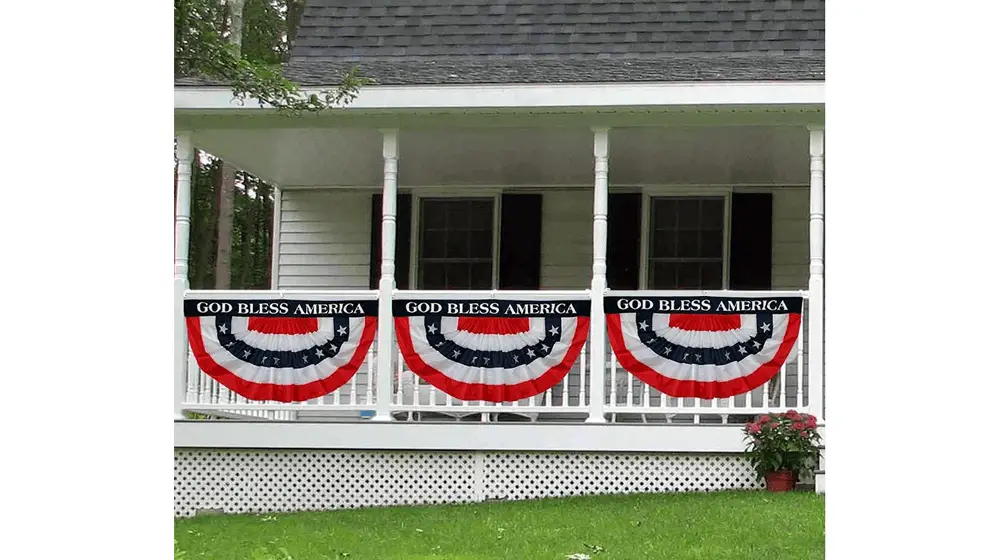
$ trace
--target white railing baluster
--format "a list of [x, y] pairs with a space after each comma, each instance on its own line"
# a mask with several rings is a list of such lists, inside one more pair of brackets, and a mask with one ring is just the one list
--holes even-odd
[[194, 356], [193, 352], [189, 351], [188, 356], [186, 375], [186, 387], [185, 403], [191, 403], [196, 402], [198, 391], [198, 383], [200, 370]]
[[585, 343], [581, 349], [580, 366], [580, 383], [578, 389], [578, 406], [582, 408], [588, 405], [587, 401], [586, 388], [588, 384], [587, 371], [587, 364], [589, 363], [587, 359], [587, 352], [589, 343]]
[[[632, 407], [635, 401], [633, 400], [634, 394], [633, 384], [634, 379], [632, 375], [625, 371], [625, 376], [627, 380], [627, 389], [626, 391], [627, 407]], [[643, 406], [648, 406], [648, 397], [641, 401], [645, 403]], [[645, 391], [640, 387], [640, 391]], [[641, 400], [643, 397], [641, 394], [640, 396]]]
[[365, 404], [372, 405], [374, 400], [373, 389], [374, 368], [375, 358], [373, 348], [375, 347], [374, 343], [369, 349], [366, 358], [366, 371], [365, 394]]
[[403, 364], [401, 359], [397, 359], [395, 366], [396, 392], [396, 405], [404, 405], [404, 385], [405, 381], [403, 377]]

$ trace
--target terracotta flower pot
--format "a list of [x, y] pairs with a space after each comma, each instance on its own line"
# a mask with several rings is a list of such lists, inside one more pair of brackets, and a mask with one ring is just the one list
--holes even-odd
[[798, 477], [798, 473], [791, 471], [778, 471], [765, 474], [766, 487], [768, 491], [775, 492], [785, 492], [794, 490]]

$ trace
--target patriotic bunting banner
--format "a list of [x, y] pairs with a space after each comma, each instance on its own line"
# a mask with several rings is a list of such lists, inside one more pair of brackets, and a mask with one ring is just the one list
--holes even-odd
[[516, 401], [542, 393], [562, 380], [579, 356], [588, 335], [590, 308], [589, 299], [540, 301], [539, 300], [397, 300], [392, 303], [397, 341], [407, 367], [431, 385], [458, 399], [495, 402]]
[[373, 300], [333, 300], [311, 301], [275, 300], [185, 300], [184, 307], [190, 345], [199, 366], [204, 372], [229, 389], [248, 399], [284, 402], [299, 402], [329, 394], [350, 380], [364, 361], [375, 335], [377, 320], [377, 302]]
[[768, 382], [793, 353], [799, 333], [803, 300], [799, 297], [667, 297], [612, 296], [604, 298], [609, 341], [622, 367], [650, 386], [672, 397], [723, 398], [748, 392]]

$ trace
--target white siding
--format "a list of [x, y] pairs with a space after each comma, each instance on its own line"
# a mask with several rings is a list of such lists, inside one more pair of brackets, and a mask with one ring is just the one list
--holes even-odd
[[282, 191], [280, 230], [278, 254], [278, 289], [369, 289], [371, 193], [344, 190], [288, 189]]
[[772, 287], [776, 290], [794, 290], [807, 288], [808, 280], [809, 238], [808, 240], [809, 193], [808, 188], [785, 188], [773, 190], [773, 223], [772, 262]]
[[592, 264], [593, 234], [593, 191], [581, 189], [543, 193], [542, 214], [541, 268], [540, 282], [542, 289], [586, 289], [590, 287]]

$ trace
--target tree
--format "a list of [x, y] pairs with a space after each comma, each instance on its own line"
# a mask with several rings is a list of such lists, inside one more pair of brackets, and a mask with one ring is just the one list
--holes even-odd
[[331, 90], [325, 90], [312, 94], [303, 93], [299, 86], [283, 75], [279, 64], [286, 56], [288, 45], [288, 31], [293, 31], [299, 24], [284, 15], [301, 15], [303, 3], [292, 0], [251, 0], [247, 2], [248, 11], [272, 12], [278, 14], [280, 18], [258, 18], [259, 21], [280, 21], [286, 25], [235, 30], [235, 34], [267, 36], [274, 42], [283, 45], [272, 49], [257, 46], [266, 42], [254, 40], [254, 49], [246, 49], [247, 56], [241, 56], [240, 49], [228, 40], [233, 28], [225, 24], [229, 18], [223, 0], [175, 0], [175, 78], [198, 76], [222, 82], [230, 86], [236, 99], [243, 101], [253, 99], [282, 111], [298, 112], [309, 111], [313, 112], [347, 104], [356, 97], [358, 88], [372, 81], [359, 75], [356, 67], [343, 74], [342, 81]]

